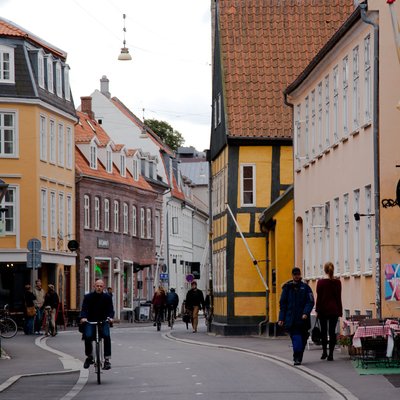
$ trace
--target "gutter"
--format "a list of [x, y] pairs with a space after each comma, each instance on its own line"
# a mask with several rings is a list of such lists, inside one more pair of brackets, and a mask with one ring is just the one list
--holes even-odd
[[377, 318], [381, 319], [382, 315], [381, 296], [381, 258], [380, 249], [381, 245], [380, 224], [380, 192], [379, 157], [379, 25], [367, 17], [367, 4], [363, 3], [359, 5], [361, 12], [361, 18], [364, 23], [374, 26], [374, 59], [373, 63], [374, 67], [373, 84], [373, 91], [374, 95], [373, 102], [373, 150], [374, 156], [373, 160], [374, 164], [374, 196], [375, 218], [375, 256], [376, 264], [375, 279], [376, 285], [375, 302]]

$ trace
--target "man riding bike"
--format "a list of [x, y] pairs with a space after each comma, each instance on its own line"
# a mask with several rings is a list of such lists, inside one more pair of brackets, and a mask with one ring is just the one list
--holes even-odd
[[102, 328], [102, 335], [104, 342], [104, 362], [103, 369], [107, 370], [111, 369], [111, 365], [110, 361], [111, 353], [110, 323], [112, 323], [114, 315], [114, 310], [111, 296], [107, 293], [104, 293], [104, 283], [101, 279], [95, 281], [95, 290], [92, 292], [85, 295], [83, 301], [80, 316], [80, 323], [85, 324], [83, 333], [85, 344], [85, 351], [86, 359], [84, 363], [84, 368], [88, 369], [90, 365], [94, 363], [93, 352], [93, 341], [95, 338], [95, 332], [96, 326], [85, 322], [104, 322]]

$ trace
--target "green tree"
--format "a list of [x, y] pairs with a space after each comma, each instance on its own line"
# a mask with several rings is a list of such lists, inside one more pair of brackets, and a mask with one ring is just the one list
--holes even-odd
[[155, 119], [144, 119], [144, 123], [166, 143], [172, 150], [176, 150], [184, 144], [184, 139], [181, 133], [177, 131], [168, 123], [164, 121], [160, 121]]

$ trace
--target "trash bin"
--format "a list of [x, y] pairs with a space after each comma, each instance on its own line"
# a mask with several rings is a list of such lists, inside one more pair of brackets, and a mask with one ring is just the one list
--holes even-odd
[[135, 320], [137, 322], [144, 322], [150, 320], [150, 315], [151, 303], [141, 303], [139, 307], [138, 305], [134, 310], [134, 314]]

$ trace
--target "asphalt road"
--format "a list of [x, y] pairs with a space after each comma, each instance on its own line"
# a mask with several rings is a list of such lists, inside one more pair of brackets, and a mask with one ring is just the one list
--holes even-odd
[[[211, 400], [257, 400], [261, 399], [288, 400], [292, 399], [305, 400], [343, 398], [319, 381], [312, 378], [300, 370], [255, 354], [233, 351], [217, 347], [197, 346], [167, 338], [170, 331], [165, 325], [160, 333], [152, 326], [112, 329], [112, 370], [102, 372], [102, 385], [97, 384], [93, 368], [82, 371], [79, 378], [78, 372], [22, 378], [4, 393], [0, 395], [0, 399], [42, 399], [83, 400], [87, 399], [106, 400], [112, 399], [119, 400], [132, 399], [155, 400], [162, 399], [187, 400], [201, 398]], [[66, 331], [53, 338], [49, 338], [44, 345], [58, 352], [61, 360], [60, 372], [64, 365], [76, 363], [78, 368], [84, 359], [83, 344], [77, 331]], [[183, 325], [176, 325], [176, 330], [186, 331]], [[193, 338], [193, 334], [188, 330], [187, 339]]]

